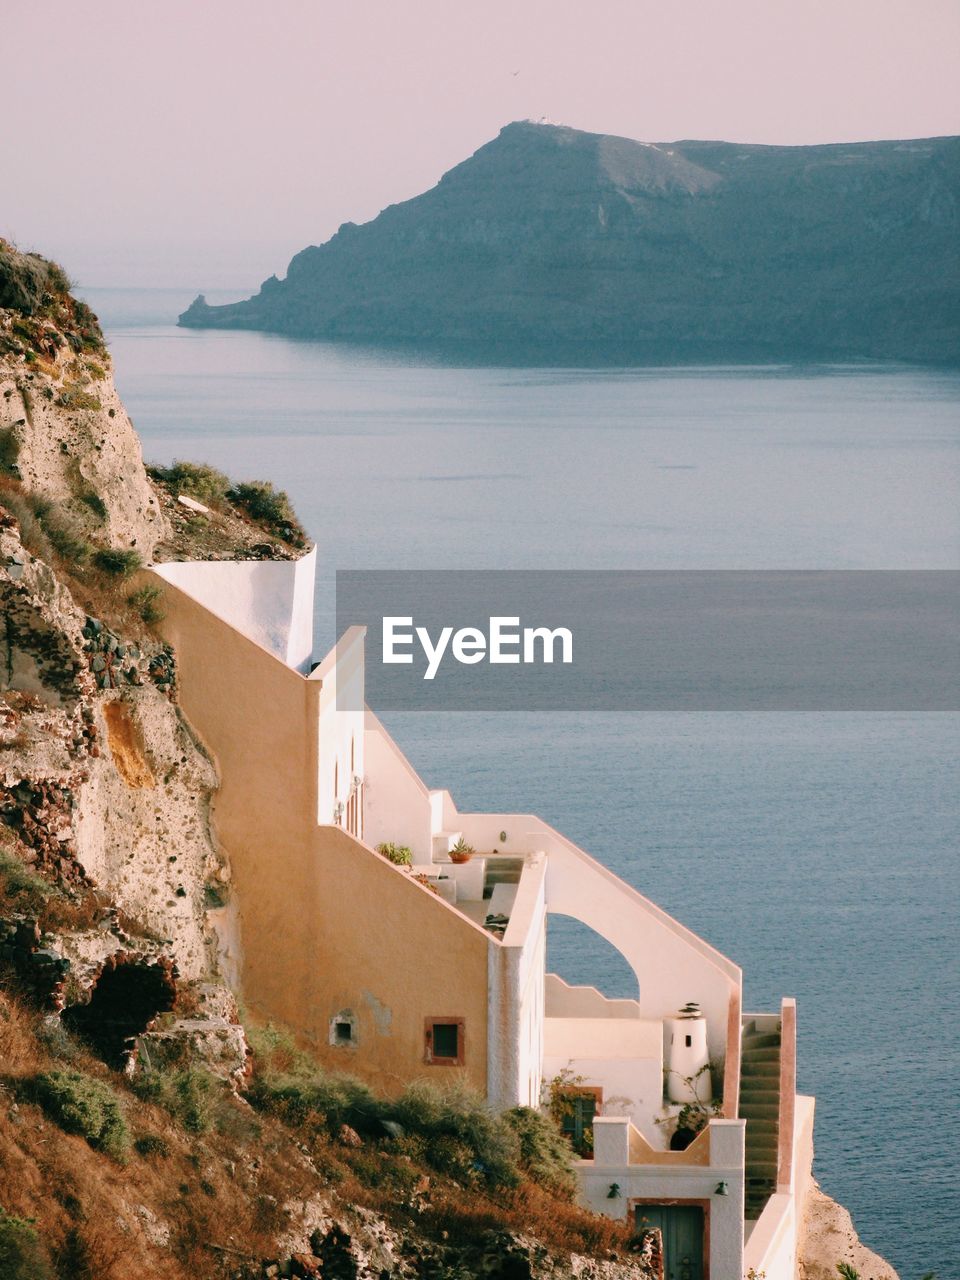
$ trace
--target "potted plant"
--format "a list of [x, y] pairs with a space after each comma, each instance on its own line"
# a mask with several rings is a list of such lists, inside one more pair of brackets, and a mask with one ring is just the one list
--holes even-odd
[[376, 846], [377, 852], [394, 864], [403, 867], [409, 867], [413, 860], [411, 848], [390, 842], [384, 842]]
[[453, 846], [450, 851], [450, 861], [456, 864], [463, 864], [468, 862], [475, 851], [461, 836]]

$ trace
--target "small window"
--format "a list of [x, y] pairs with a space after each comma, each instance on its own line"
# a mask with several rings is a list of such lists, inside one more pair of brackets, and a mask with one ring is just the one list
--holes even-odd
[[343, 1009], [332, 1017], [329, 1024], [329, 1042], [331, 1046], [340, 1047], [347, 1047], [356, 1046], [358, 1037], [357, 1018], [351, 1009]]
[[559, 1099], [560, 1125], [562, 1131], [579, 1157], [585, 1159], [593, 1159], [593, 1121], [603, 1101], [603, 1088], [591, 1086], [571, 1086], [563, 1090]]
[[435, 1065], [462, 1065], [464, 1060], [464, 1024], [462, 1020], [436, 1018], [426, 1020], [425, 1033], [425, 1062]]
[[689, 1048], [692, 1047], [692, 1035], [685, 1035], [685, 1047]]

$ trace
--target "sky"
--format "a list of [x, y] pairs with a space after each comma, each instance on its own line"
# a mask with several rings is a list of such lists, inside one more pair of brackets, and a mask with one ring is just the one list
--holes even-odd
[[6, 0], [2, 20], [3, 62], [1, 235], [56, 258], [82, 286], [159, 286], [250, 291], [304, 246], [325, 241], [343, 221], [366, 222], [386, 206], [424, 191], [512, 120], [532, 118], [656, 142], [698, 137], [760, 143], [803, 144], [960, 133], [960, 1], [949, 0], [480, 0], [133, 0]]

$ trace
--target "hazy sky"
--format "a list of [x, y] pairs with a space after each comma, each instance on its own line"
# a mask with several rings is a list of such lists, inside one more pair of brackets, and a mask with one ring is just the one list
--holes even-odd
[[805, 143], [960, 133], [960, 2], [953, 0], [392, 0], [6, 0], [3, 9], [2, 199], [0, 233], [59, 258], [84, 284], [169, 283], [193, 288], [252, 287], [272, 271], [282, 275], [293, 251], [328, 238], [342, 221], [366, 221], [384, 206], [418, 193], [515, 118], [538, 118], [654, 142], [695, 137], [774, 143]]

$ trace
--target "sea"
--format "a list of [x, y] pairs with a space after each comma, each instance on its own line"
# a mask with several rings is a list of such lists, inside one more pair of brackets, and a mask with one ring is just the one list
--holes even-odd
[[[174, 321], [191, 296], [177, 289], [127, 290], [82, 289], [106, 327], [120, 390], [151, 461], [203, 460], [239, 479], [263, 478], [286, 490], [319, 548], [318, 654], [334, 641], [334, 574], [337, 569], [960, 569], [960, 373], [889, 365], [582, 369], [473, 364], [456, 368], [412, 353], [293, 340], [255, 333], [178, 330]], [[450, 788], [462, 810], [535, 811], [743, 967], [746, 1010], [777, 1010], [783, 994], [798, 999], [800, 1091], [817, 1097], [815, 1173], [824, 1189], [849, 1209], [863, 1241], [889, 1259], [904, 1280], [960, 1280], [960, 872], [960, 716], [947, 712], [516, 712], [395, 713], [387, 725], [429, 785]], [[594, 984], [611, 996], [632, 994], [632, 976], [617, 953], [590, 931], [561, 920], [550, 939], [550, 964], [570, 981]]]

